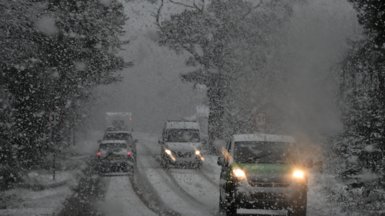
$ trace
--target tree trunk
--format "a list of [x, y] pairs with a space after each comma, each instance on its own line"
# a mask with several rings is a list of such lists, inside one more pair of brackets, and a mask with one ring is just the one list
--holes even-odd
[[216, 139], [223, 139], [223, 128], [224, 106], [224, 98], [226, 94], [226, 87], [224, 77], [219, 74], [212, 77], [209, 88], [208, 87], [207, 95], [209, 99], [209, 107], [210, 111], [208, 121], [208, 125], [209, 143], [212, 143]]

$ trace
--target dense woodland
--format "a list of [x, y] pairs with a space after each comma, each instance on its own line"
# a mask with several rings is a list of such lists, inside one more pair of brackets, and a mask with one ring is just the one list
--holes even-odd
[[[74, 131], [84, 129], [84, 121], [87, 117], [87, 110], [94, 100], [93, 90], [94, 86], [111, 84], [121, 79], [115, 73], [132, 64], [123, 60], [117, 53], [127, 41], [121, 41], [120, 36], [124, 33], [123, 26], [127, 18], [123, 10], [123, 5], [117, 1], [79, 0], [62, 1], [52, 0], [47, 1], [29, 0], [19, 0], [15, 1], [1, 0], [0, 5], [0, 90], [1, 94], [0, 131], [0, 163], [4, 169], [9, 169], [13, 172], [39, 166], [52, 151], [54, 146], [53, 141], [57, 143], [56, 148], [62, 148], [74, 144]], [[55, 110], [60, 112], [65, 120], [63, 124], [54, 128], [52, 140], [50, 137], [52, 128], [47, 122], [48, 113]]]

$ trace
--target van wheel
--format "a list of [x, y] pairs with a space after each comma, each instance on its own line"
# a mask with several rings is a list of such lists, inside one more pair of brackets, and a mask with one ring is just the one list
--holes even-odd
[[221, 199], [219, 196], [219, 208], [218, 215], [222, 215], [225, 214], [226, 210], [226, 209], [223, 203], [222, 204]]
[[237, 209], [234, 202], [232, 202], [233, 198], [233, 194], [234, 195], [232, 192], [228, 192], [230, 193], [230, 196], [226, 196], [225, 203], [223, 203], [225, 210], [226, 216], [235, 216], [237, 211]]
[[288, 212], [288, 216], [306, 216], [307, 208], [307, 191], [304, 191], [301, 196], [294, 200], [294, 201], [292, 204], [291, 208]]
[[236, 207], [233, 203], [227, 202], [226, 205], [226, 216], [235, 216], [236, 214]]
[[169, 169], [167, 164], [163, 159], [161, 163], [163, 169], [167, 171]]
[[204, 165], [200, 162], [196, 163], [195, 164], [195, 169], [197, 170], [201, 170], [202, 169], [202, 165]]

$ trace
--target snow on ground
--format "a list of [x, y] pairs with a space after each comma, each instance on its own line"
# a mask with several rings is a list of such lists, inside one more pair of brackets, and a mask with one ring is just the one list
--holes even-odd
[[171, 169], [170, 172], [172, 176], [173, 176], [177, 183], [182, 189], [201, 202], [205, 204], [203, 207], [210, 208], [207, 210], [214, 213], [217, 209], [218, 203], [219, 191], [217, 187], [213, 186], [209, 181], [205, 180], [202, 181], [202, 177], [195, 172], [191, 170], [185, 169]]
[[77, 169], [76, 170], [60, 171], [56, 171], [55, 174], [55, 180], [53, 180], [53, 172], [51, 171], [38, 170], [29, 172], [28, 174], [28, 178], [24, 178], [25, 182], [24, 183], [29, 187], [38, 186], [36, 187], [48, 188], [52, 186], [66, 184], [70, 186], [75, 186], [77, 181], [81, 175], [81, 171]]
[[[160, 148], [158, 148], [159, 145], [153, 140], [158, 140], [154, 137], [150, 138], [149, 137], [142, 139], [137, 135], [134, 137], [139, 139], [139, 143], [137, 144], [138, 158], [138, 169], [144, 169], [147, 178], [153, 187], [160, 196], [164, 204], [165, 204], [170, 208], [184, 215], [211, 215], [206, 212], [200, 208], [200, 206], [193, 202], [185, 195], [179, 191], [177, 187], [173, 184], [171, 179], [159, 165], [159, 164], [152, 155], [160, 152]], [[148, 152], [149, 149], [152, 152]], [[147, 143], [145, 142], [151, 140]]]
[[11, 216], [16, 215], [20, 216], [41, 215], [39, 216], [48, 215], [52, 215], [59, 212], [63, 207], [62, 203], [64, 202], [65, 198], [69, 197], [73, 193], [67, 185], [66, 185], [60, 187], [48, 189], [40, 191], [33, 191], [26, 189], [14, 189], [6, 191], [2, 196], [4, 196], [6, 201], [7, 209], [0, 209], [0, 215], [7, 216]]
[[157, 191], [161, 196], [164, 203], [171, 208], [183, 215], [212, 215], [206, 210], [202, 209], [202, 207], [195, 203], [189, 202], [188, 198], [185, 198], [186, 196], [177, 190], [176, 186], [174, 186], [168, 175], [161, 174], [161, 172], [165, 172], [158, 167], [158, 170], [154, 169], [148, 169], [146, 172], [149, 179], [151, 183]]
[[116, 176], [112, 177], [104, 177], [108, 179], [108, 186], [107, 191], [105, 197], [105, 202], [102, 206], [103, 211], [107, 213], [107, 215], [114, 216], [142, 216], [140, 215], [146, 216], [157, 215], [146, 207], [142, 202], [137, 196], [131, 184], [128, 176]]
[[330, 202], [325, 187], [335, 187], [331, 180], [334, 177], [330, 176], [326, 176], [326, 174], [314, 173], [309, 175], [308, 205], [308, 209], [307, 211], [309, 215], [319, 216], [332, 215], [338, 216], [347, 215], [340, 212], [340, 208], [337, 203]]
[[[41, 188], [36, 191], [24, 188], [19, 188], [13, 189], [0, 193], [0, 200], [5, 201], [6, 209], [0, 209], [0, 215], [21, 215], [19, 216], [28, 215], [51, 215], [59, 212], [63, 207], [63, 203], [73, 192], [70, 188], [76, 185], [80, 174], [80, 170], [71, 170], [73, 171], [58, 172], [54, 181], [52, 174], [39, 174], [38, 171], [30, 172], [30, 178], [28, 187], [34, 188], [39, 187]], [[48, 189], [41, 189], [46, 187]]]
[[[168, 174], [163, 170], [155, 159], [160, 154], [160, 147], [157, 142], [159, 135], [140, 133], [134, 133], [134, 137], [139, 139], [138, 147], [138, 151], [141, 156], [139, 160], [150, 181], [162, 198], [165, 204], [176, 211], [184, 215], [193, 215], [199, 213], [193, 211], [196, 202], [189, 202], [185, 194], [178, 192], [178, 186], [190, 196], [199, 201], [206, 204], [198, 207], [205, 210], [205, 214], [210, 214], [211, 208], [218, 209], [219, 189], [215, 185], [219, 185], [220, 166], [216, 164], [217, 157], [212, 155], [204, 155], [205, 159], [203, 167], [201, 171], [190, 170], [186, 169], [171, 169]], [[310, 216], [346, 216], [350, 215], [357, 216], [362, 214], [352, 212], [341, 207], [341, 203], [335, 201], [339, 193], [343, 193], [343, 184], [334, 177], [336, 176], [315, 171], [309, 173], [308, 209], [306, 213]], [[259, 214], [268, 215], [286, 215], [286, 211], [253, 210], [245, 209], [239, 209], [237, 214], [248, 215], [252, 214], [255, 215]], [[147, 146], [145, 149], [142, 145]], [[205, 208], [209, 205], [209, 209]]]

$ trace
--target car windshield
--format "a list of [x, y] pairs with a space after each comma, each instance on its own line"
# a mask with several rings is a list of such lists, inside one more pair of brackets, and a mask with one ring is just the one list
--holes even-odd
[[129, 140], [131, 136], [129, 135], [131, 134], [123, 133], [106, 133], [103, 138], [105, 140]]
[[200, 135], [199, 130], [193, 129], [169, 129], [167, 130], [166, 131], [166, 136], [165, 141], [168, 142], [200, 142]]
[[127, 148], [127, 145], [123, 143], [107, 143], [105, 144], [100, 144], [99, 148], [102, 150], [111, 150], [118, 149]]
[[295, 163], [296, 157], [296, 149], [294, 144], [282, 142], [277, 142], [255, 141], [249, 141], [245, 142], [235, 142], [234, 149], [234, 162], [239, 163], [270, 163], [291, 164]]

